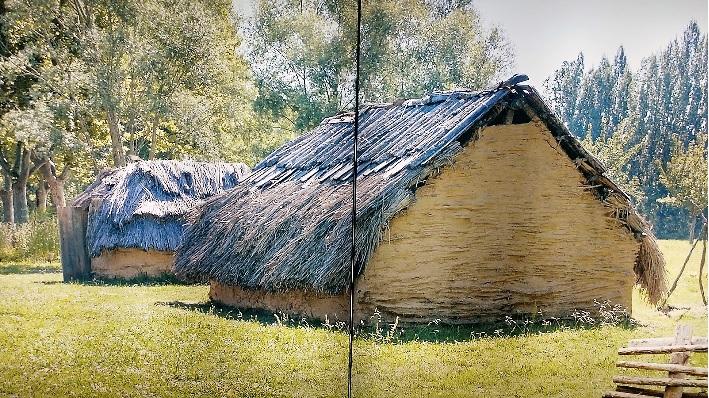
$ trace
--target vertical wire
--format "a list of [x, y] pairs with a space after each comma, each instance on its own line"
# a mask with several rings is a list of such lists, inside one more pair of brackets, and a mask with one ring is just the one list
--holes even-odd
[[354, 293], [355, 283], [356, 249], [355, 243], [356, 233], [357, 192], [358, 158], [358, 148], [357, 148], [359, 124], [359, 85], [361, 42], [361, 32], [362, 4], [361, 0], [357, 0], [357, 20], [355, 70], [356, 71], [354, 89], [355, 92], [353, 146], [352, 204], [352, 231], [351, 254], [349, 293], [349, 320], [348, 329], [349, 341], [348, 364], [348, 386], [347, 397], [352, 398], [353, 341], [354, 333]]

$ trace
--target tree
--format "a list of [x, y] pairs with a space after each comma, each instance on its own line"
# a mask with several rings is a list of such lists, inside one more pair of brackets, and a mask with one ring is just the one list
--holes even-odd
[[634, 203], [644, 200], [644, 192], [637, 177], [631, 176], [630, 171], [631, 161], [642, 149], [647, 144], [644, 141], [636, 144], [632, 144], [634, 123], [630, 118], [626, 118], [618, 127], [615, 133], [598, 137], [594, 140], [590, 134], [585, 137], [581, 142], [584, 148], [596, 156], [603, 162], [606, 167], [606, 175], [616, 183], [630, 196]]
[[51, 115], [44, 105], [23, 110], [15, 110], [3, 115], [4, 130], [13, 132], [14, 136], [15, 146], [13, 153], [14, 161], [10, 162], [7, 149], [0, 144], [0, 165], [6, 177], [10, 179], [12, 186], [13, 220], [18, 223], [28, 222], [29, 214], [27, 192], [27, 186], [30, 176], [38, 169], [38, 165], [33, 165], [32, 160], [33, 144], [46, 139], [45, 135], [50, 128]]
[[561, 67], [545, 80], [544, 87], [551, 97], [553, 110], [562, 118], [573, 133], [582, 138], [589, 135], [594, 139], [609, 136], [618, 126], [621, 122], [631, 115], [633, 102], [632, 83], [632, 74], [628, 68], [624, 48], [620, 46], [612, 63], [604, 56], [598, 65], [585, 72], [583, 54], [579, 54], [576, 60], [571, 62], [564, 62]]
[[[13, 195], [3, 194], [14, 190], [16, 207], [26, 214], [27, 186], [30, 174], [38, 170], [35, 193], [40, 196], [48, 186], [54, 205], [65, 205], [67, 184], [72, 192], [79, 190], [102, 168], [109, 165], [125, 165], [127, 154], [148, 159], [190, 157], [200, 159], [254, 160], [250, 148], [261, 146], [262, 139], [272, 140], [269, 120], [255, 116], [250, 103], [255, 95], [245, 62], [235, 51], [239, 44], [230, 1], [172, 2], [161, 0], [136, 1], [132, 0], [36, 0], [31, 3], [22, 1], [3, 1], [0, 34], [4, 51], [1, 59], [0, 143], [4, 146], [5, 163], [2, 196], [5, 209], [12, 208]], [[14, 213], [6, 213], [6, 220], [14, 219]]]
[[647, 198], [641, 208], [657, 226], [661, 234], [673, 236], [688, 234], [683, 221], [687, 218], [686, 210], [681, 207], [675, 207], [657, 199], [668, 196], [666, 188], [660, 181], [659, 165], [665, 165], [670, 158], [674, 140], [678, 139], [685, 145], [695, 138], [699, 132], [706, 131], [707, 99], [707, 37], [701, 33], [698, 24], [691, 22], [679, 40], [674, 40], [661, 52], [644, 60], [638, 78], [638, 120], [636, 138], [648, 136], [648, 146], [642, 151], [634, 162], [632, 172], [636, 174], [647, 191]]
[[700, 132], [707, 130], [707, 37], [695, 22], [691, 22], [679, 39], [671, 41], [664, 50], [643, 60], [637, 72], [629, 71], [622, 46], [611, 63], [604, 57], [598, 65], [584, 72], [583, 57], [579, 56], [576, 61], [566, 62], [545, 81], [545, 87], [552, 101], [552, 107], [573, 134], [580, 138], [590, 135], [594, 142], [600, 138], [603, 143], [623, 125], [624, 138], [630, 146], [641, 145], [629, 160], [628, 175], [639, 182], [643, 194], [638, 196], [637, 206], [655, 227], [657, 235], [663, 237], [679, 237], [688, 235], [687, 225], [684, 221], [688, 216], [685, 207], [672, 206], [658, 199], [668, 196], [667, 188], [660, 181], [660, 169], [668, 162], [675, 137], [685, 146]]
[[[466, 86], [474, 89], [483, 88], [506, 72], [513, 60], [510, 47], [498, 29], [483, 31], [477, 14], [469, 1], [432, 2], [420, 0], [365, 2], [363, 9], [362, 63], [360, 77], [361, 97], [364, 102], [392, 101], [397, 98], [420, 96], [434, 90]], [[352, 2], [276, 0], [258, 2], [254, 19], [244, 27], [248, 44], [245, 49], [253, 70], [259, 92], [255, 108], [278, 119], [288, 120], [292, 130], [302, 131], [314, 126], [325, 117], [350, 108], [353, 104], [354, 61], [356, 10]]]
[[[223, 102], [236, 85], [243, 92], [251, 91], [246, 73], [246, 65], [234, 51], [239, 43], [229, 1], [101, 0], [90, 2], [74, 0], [76, 17], [81, 21], [80, 43], [84, 51], [83, 61], [87, 68], [91, 97], [96, 99], [96, 116], [100, 116], [108, 131], [113, 165], [124, 166], [128, 155], [151, 159], [159, 157], [159, 147], [166, 137], [183, 144], [173, 148], [169, 156], [192, 155], [216, 151], [211, 145], [225, 132], [233, 137], [239, 132], [221, 130], [209, 122], [199, 125], [185, 122], [184, 113], [186, 103], [199, 105], [200, 111], [210, 119], [230, 117], [237, 119], [251, 117], [242, 95], [234, 98], [248, 112], [238, 112], [225, 116], [222, 109], [212, 106], [212, 102]], [[221, 86], [227, 76], [236, 79]]]
[[564, 61], [559, 69], [555, 70], [553, 74], [544, 80], [544, 88], [550, 100], [552, 109], [556, 114], [560, 116], [567, 126], [571, 126], [575, 117], [577, 102], [584, 78], [585, 69], [583, 53], [579, 53], [575, 61]]
[[695, 227], [697, 219], [707, 208], [709, 204], [707, 200], [707, 147], [706, 134], [700, 134], [685, 146], [678, 137], [674, 138], [670, 159], [665, 166], [659, 165], [661, 182], [667, 189], [669, 195], [659, 200], [672, 206], [681, 207], [687, 210], [689, 214], [689, 220], [690, 242], [694, 240]]
[[[76, 2], [37, 1], [30, 3], [18, 1], [9, 2], [2, 15], [4, 44], [13, 51], [6, 51], [0, 64], [4, 75], [15, 81], [26, 81], [24, 85], [12, 85], [13, 93], [4, 98], [7, 109], [1, 117], [4, 137], [0, 163], [5, 174], [5, 186], [11, 185], [14, 192], [15, 215], [18, 222], [23, 222], [28, 218], [27, 187], [31, 175], [36, 171], [40, 171], [37, 194], [44, 195], [44, 189], [47, 184], [55, 205], [61, 206], [65, 204], [63, 188], [70, 168], [76, 166], [75, 159], [85, 153], [97, 130], [94, 126], [86, 76], [86, 66], [81, 59], [82, 51], [78, 35], [81, 31], [75, 16]], [[54, 175], [49, 165], [64, 164], [64, 172]], [[10, 221], [7, 212], [8, 205], [4, 219]]]

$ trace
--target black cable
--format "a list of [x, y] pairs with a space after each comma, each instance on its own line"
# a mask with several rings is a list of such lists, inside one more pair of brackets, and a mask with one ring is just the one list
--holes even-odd
[[359, 123], [359, 84], [360, 64], [361, 42], [361, 9], [362, 7], [361, 0], [357, 0], [357, 21], [355, 69], [356, 74], [355, 79], [354, 92], [355, 96], [354, 115], [353, 146], [353, 163], [352, 186], [352, 232], [349, 295], [350, 302], [348, 331], [349, 339], [348, 368], [348, 388], [347, 397], [352, 398], [352, 378], [353, 356], [354, 318], [354, 293], [355, 283], [356, 249], [355, 245], [356, 231], [357, 193], [358, 157], [357, 147]]

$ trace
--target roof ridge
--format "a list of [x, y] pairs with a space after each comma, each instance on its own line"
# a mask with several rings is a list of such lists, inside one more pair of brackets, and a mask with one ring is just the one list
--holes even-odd
[[[485, 89], [476, 90], [464, 87], [458, 87], [448, 90], [434, 90], [421, 97], [405, 98], [400, 98], [391, 102], [365, 103], [362, 106], [362, 110], [399, 106], [406, 107], [429, 105], [440, 103], [445, 101], [452, 97], [456, 99], [478, 97], [486, 95], [504, 88], [510, 88], [528, 80], [528, 76], [524, 74], [514, 74], [509, 79], [498, 82]], [[341, 111], [334, 115], [323, 119], [319, 125], [338, 123], [354, 123], [354, 111]]]

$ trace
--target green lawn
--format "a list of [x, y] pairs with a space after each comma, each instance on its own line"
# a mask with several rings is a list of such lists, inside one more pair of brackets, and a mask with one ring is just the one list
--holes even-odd
[[[294, 320], [219, 310], [206, 304], [208, 287], [161, 284], [62, 284], [55, 265], [0, 265], [0, 396], [126, 396], [152, 397], [213, 396], [256, 397], [264, 396], [343, 397], [346, 390], [347, 335], [340, 330], [306, 325]], [[406, 339], [393, 344], [358, 338], [355, 348], [355, 394], [362, 397], [437, 396], [538, 397], [599, 397], [603, 390], [611, 388], [617, 349], [632, 338], [671, 335], [677, 322], [693, 324], [696, 334], [707, 336], [707, 317], [698, 292], [697, 278], [699, 255], [690, 264], [670, 304], [677, 308], [665, 316], [642, 302], [637, 294], [633, 311], [640, 327], [607, 326], [591, 328], [560, 328], [554, 331], [511, 337], [458, 338], [459, 342], [437, 342]], [[681, 264], [688, 247], [686, 242], [666, 241], [661, 244], [670, 265], [670, 280]], [[696, 356], [695, 363], [706, 365], [706, 355]]]

